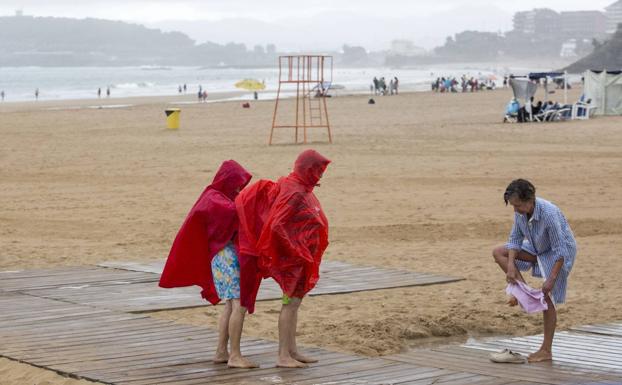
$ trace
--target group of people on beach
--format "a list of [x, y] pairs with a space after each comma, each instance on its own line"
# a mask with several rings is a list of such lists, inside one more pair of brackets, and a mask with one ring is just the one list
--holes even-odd
[[278, 322], [279, 348], [277, 363], [279, 367], [300, 368], [318, 360], [299, 353], [296, 342], [296, 332], [299, 307], [303, 298], [318, 282], [321, 258], [328, 244], [328, 221], [313, 191], [319, 182], [330, 161], [314, 150], [306, 150], [297, 157], [292, 173], [275, 181], [261, 180], [247, 187], [253, 176], [234, 159], [223, 162], [210, 185], [206, 187], [190, 211], [174, 241], [160, 280], [160, 286], [167, 288], [197, 285], [203, 289], [200, 295], [213, 304], [225, 300], [218, 326], [219, 334], [218, 345], [213, 361], [237, 368], [255, 368], [259, 365], [241, 355], [240, 341], [246, 312], [253, 313], [257, 295], [262, 279], [272, 277], [282, 288], [282, 306]]
[[461, 75], [459, 82], [455, 77], [449, 76], [437, 77], [431, 84], [431, 91], [442, 93], [448, 92], [452, 93], [463, 92], [474, 92], [484, 90], [493, 90], [497, 87], [493, 78], [479, 79], [472, 77], [468, 77], [465, 75]]
[[[277, 361], [277, 367], [302, 368], [318, 360], [300, 353], [296, 343], [298, 311], [303, 297], [318, 283], [320, 262], [328, 243], [328, 221], [314, 192], [330, 161], [314, 150], [305, 150], [296, 158], [292, 173], [275, 181], [261, 180], [249, 186], [252, 175], [236, 161], [229, 160], [222, 163], [211, 184], [206, 187], [188, 214], [174, 241], [160, 280], [160, 286], [167, 288], [196, 285], [202, 288], [201, 296], [214, 304], [225, 301], [219, 320], [219, 340], [213, 361], [237, 368], [255, 368], [259, 365], [243, 356], [239, 347], [245, 314], [254, 312], [255, 301], [262, 279], [270, 277], [278, 283], [282, 291], [282, 305], [278, 322], [279, 347]], [[577, 251], [574, 236], [561, 210], [555, 204], [536, 196], [536, 186], [524, 179], [515, 179], [504, 190], [503, 201], [514, 208], [514, 223], [507, 242], [494, 248], [491, 255], [504, 273], [508, 286], [515, 285], [508, 303], [512, 306], [520, 304], [525, 310], [534, 309], [532, 291], [521, 293], [527, 285], [521, 273], [532, 269], [532, 276], [544, 278], [539, 294], [541, 302], [534, 308], [543, 313], [544, 337], [540, 349], [527, 357], [530, 362], [552, 360], [552, 345], [557, 319], [556, 305], [565, 302], [567, 282]], [[516, 352], [506, 351], [490, 357], [496, 362], [515, 362]]]
[[207, 102], [208, 94], [207, 90], [204, 90], [200, 84], [199, 87], [197, 94], [198, 100], [198, 101], [203, 103]]
[[[521, 105], [517, 98], [513, 97], [507, 104], [503, 122], [514, 122], [521, 123], [538, 121], [545, 122], [556, 120], [563, 120], [572, 119], [573, 104], [564, 104], [551, 100], [545, 101], [539, 100], [537, 103], [532, 95], [528, 103]], [[579, 101], [585, 105], [590, 105], [592, 99], [582, 100], [586, 97], [582, 96]], [[587, 113], [584, 108], [580, 113]]]
[[[106, 86], [106, 96], [108, 99], [111, 95], [111, 90], [109, 85], [107, 88]], [[97, 91], [97, 97], [100, 98], [101, 98], [102, 94], [102, 90], [100, 86]]]
[[394, 77], [387, 82], [384, 77], [379, 77], [381, 78], [374, 77], [370, 86], [370, 92], [376, 95], [395, 95], [399, 94], [399, 79], [396, 77]]

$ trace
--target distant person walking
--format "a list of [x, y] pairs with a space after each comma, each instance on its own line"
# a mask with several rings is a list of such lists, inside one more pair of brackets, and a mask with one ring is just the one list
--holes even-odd
[[398, 78], [396, 77], [394, 77], [394, 88], [396, 96], [398, 94], [399, 82]]
[[183, 85], [183, 89], [184, 95], [187, 91], [187, 84], [184, 83]]
[[38, 100], [39, 94], [39, 90], [40, 89], [36, 88], [35, 93], [35, 100]]
[[178, 93], [181, 94], [182, 92], [182, 87], [180, 84], [178, 87]]
[[107, 98], [109, 98], [111, 93], [110, 87], [107, 87], [106, 94]]
[[101, 98], [101, 88], [98, 88], [97, 93], [98, 98]]
[[0, 91], [1, 102], [2, 101], [4, 101], [5, 97], [5, 91], [4, 90]]

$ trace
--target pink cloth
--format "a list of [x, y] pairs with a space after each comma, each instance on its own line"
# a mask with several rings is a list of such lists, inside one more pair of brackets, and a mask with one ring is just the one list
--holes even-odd
[[544, 293], [539, 289], [532, 288], [523, 282], [518, 281], [515, 283], [509, 283], [506, 289], [506, 293], [515, 297], [522, 308], [528, 313], [540, 312], [548, 309], [548, 306], [546, 302]]

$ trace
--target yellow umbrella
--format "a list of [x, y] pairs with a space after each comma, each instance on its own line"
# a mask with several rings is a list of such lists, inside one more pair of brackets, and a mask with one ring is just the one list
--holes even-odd
[[265, 89], [265, 84], [254, 79], [245, 79], [235, 83], [235, 87], [238, 88], [250, 91], [254, 91], [263, 90]]

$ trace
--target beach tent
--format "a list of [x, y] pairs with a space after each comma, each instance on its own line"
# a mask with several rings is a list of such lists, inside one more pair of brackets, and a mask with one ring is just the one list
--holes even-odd
[[522, 101], [522, 104], [525, 105], [530, 102], [530, 98], [534, 95], [537, 89], [537, 83], [528, 79], [524, 78], [517, 78], [515, 77], [510, 79], [509, 83], [513, 90], [514, 96], [517, 100]]
[[595, 114], [600, 115], [622, 115], [622, 71], [599, 71], [589, 70], [584, 73], [584, 99], [592, 99], [592, 104], [596, 105]]
[[566, 72], [533, 72], [528, 75], [529, 79], [533, 80], [537, 82], [544, 78], [545, 80], [544, 84], [545, 90], [545, 94], [544, 101], [546, 102], [548, 98], [549, 91], [548, 90], [548, 86], [550, 82], [547, 80], [551, 79], [563, 77], [564, 81], [564, 104], [568, 103], [567, 102], [567, 76]]

